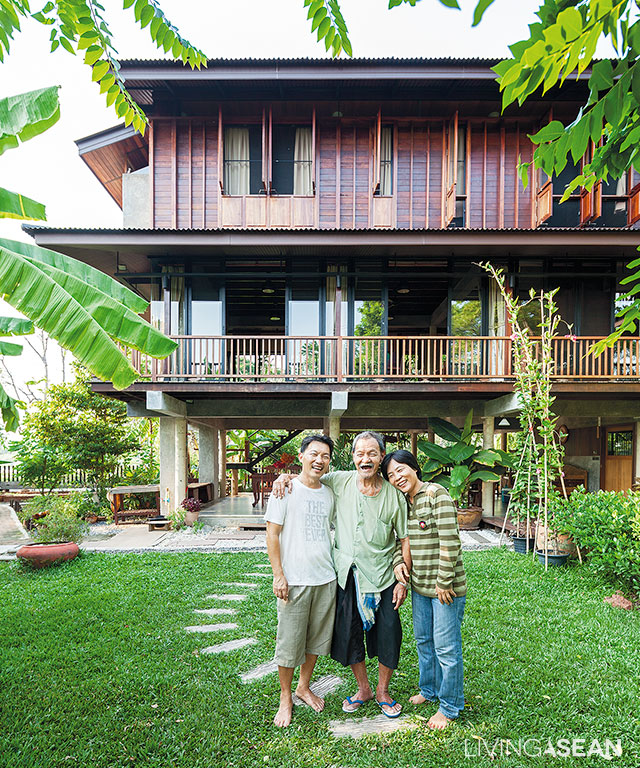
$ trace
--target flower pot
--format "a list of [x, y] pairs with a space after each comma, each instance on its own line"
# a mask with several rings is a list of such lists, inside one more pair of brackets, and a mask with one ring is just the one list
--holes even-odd
[[188, 527], [192, 527], [199, 517], [199, 511], [192, 511], [188, 510], [185, 511], [184, 524]]
[[471, 507], [469, 508], [457, 509], [457, 515], [459, 527], [462, 530], [478, 530], [480, 522], [482, 518], [482, 507]]
[[544, 523], [538, 522], [536, 525], [536, 549], [542, 551], [548, 550], [554, 554], [561, 555], [575, 556], [577, 552], [575, 545], [568, 534], [560, 534], [553, 531], [547, 532]]
[[514, 547], [514, 552], [523, 554], [532, 553], [535, 547], [535, 537], [513, 536], [512, 539]]
[[30, 563], [33, 567], [38, 568], [47, 567], [57, 562], [74, 559], [79, 553], [79, 548], [77, 544], [73, 542], [56, 542], [58, 543], [40, 544], [28, 544], [24, 545], [17, 550], [16, 555], [21, 561]]
[[569, 556], [568, 553], [560, 554], [547, 553], [545, 561], [545, 552], [538, 550], [536, 553], [539, 562], [544, 565], [546, 560], [549, 566], [558, 567], [566, 565]]

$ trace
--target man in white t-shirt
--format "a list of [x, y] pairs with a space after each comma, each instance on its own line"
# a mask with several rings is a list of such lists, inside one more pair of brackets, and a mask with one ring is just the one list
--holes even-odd
[[267, 549], [273, 572], [273, 591], [277, 598], [278, 625], [275, 656], [281, 685], [280, 706], [274, 718], [274, 725], [286, 728], [291, 722], [293, 705], [291, 688], [295, 667], [300, 666], [300, 675], [295, 694], [318, 713], [324, 708], [324, 700], [311, 691], [309, 685], [317, 657], [330, 653], [335, 612], [336, 578], [332, 557], [329, 522], [333, 514], [333, 492], [320, 483], [320, 477], [328, 471], [333, 449], [333, 440], [323, 435], [311, 435], [302, 441], [299, 456], [303, 471], [293, 480], [291, 493], [280, 499], [270, 496], [265, 517], [267, 525]]

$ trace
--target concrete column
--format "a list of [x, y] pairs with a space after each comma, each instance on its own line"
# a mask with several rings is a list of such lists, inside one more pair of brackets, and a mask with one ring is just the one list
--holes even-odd
[[[484, 516], [493, 516], [494, 510], [494, 491], [495, 487], [494, 483], [482, 482], [482, 504]], [[494, 417], [482, 417], [483, 431], [483, 449], [494, 449]]]
[[324, 417], [323, 422], [323, 434], [331, 438], [335, 442], [337, 441], [340, 435], [340, 428], [341, 420], [339, 416], [330, 416], [328, 417]]
[[174, 474], [175, 476], [175, 426], [173, 417], [160, 417], [159, 437], [160, 489], [161, 514], [165, 515], [176, 508]]
[[219, 430], [219, 448], [220, 462], [219, 498], [223, 499], [226, 495], [226, 430]]
[[236, 468], [232, 469], [231, 488], [231, 496], [239, 496], [239, 470]]
[[508, 432], [504, 431], [500, 434], [500, 444], [501, 450], [505, 451], [506, 453], [507, 449], [507, 433]]
[[200, 482], [213, 483], [213, 500], [217, 500], [219, 496], [219, 451], [218, 430], [212, 427], [199, 426], [199, 478]]
[[187, 419], [174, 419], [175, 423], [175, 471], [174, 482], [176, 506], [180, 504], [187, 495], [188, 469], [187, 440]]

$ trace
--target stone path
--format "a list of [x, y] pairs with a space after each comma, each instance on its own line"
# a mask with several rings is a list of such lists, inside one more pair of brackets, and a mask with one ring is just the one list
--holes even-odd
[[209, 594], [211, 595], [206, 595], [204, 599], [210, 600], [229, 601], [242, 601], [246, 599], [248, 595], [240, 594]]
[[237, 614], [237, 609], [231, 608], [209, 608], [205, 609], [194, 609], [194, 612], [199, 614], [211, 616], [218, 615], [232, 615]]
[[266, 573], [260, 572], [251, 572], [246, 574], [244, 574], [248, 577], [256, 578], [257, 577], [268, 578], [272, 575]]
[[273, 673], [277, 670], [277, 666], [274, 660], [270, 660], [270, 661], [263, 663], [244, 673], [240, 673], [239, 676], [243, 683], [248, 683], [253, 682]]
[[228, 641], [215, 645], [200, 649], [199, 654], [211, 654], [226, 653], [255, 644], [258, 642], [256, 638], [240, 638], [242, 639]]
[[383, 714], [380, 714], [375, 717], [343, 720], [334, 720], [329, 722], [328, 726], [333, 736], [338, 738], [351, 737], [356, 739], [366, 735], [378, 735], [382, 733], [388, 733], [405, 730], [412, 730], [419, 727], [419, 723], [407, 716], [403, 716], [393, 719], [387, 717]]
[[7, 504], [0, 504], [0, 543], [6, 547], [10, 547], [14, 546], [16, 548], [29, 541], [29, 535], [24, 529], [13, 509]]
[[[310, 690], [317, 695], [323, 698], [330, 694], [342, 685], [343, 681], [339, 676], [329, 674], [319, 678], [310, 684]], [[293, 693], [293, 701], [295, 705], [301, 705], [305, 703]]]
[[230, 630], [239, 628], [238, 627], [237, 623], [230, 622], [226, 623], [210, 624], [188, 626], [184, 630], [191, 633], [210, 633]]
[[223, 586], [230, 587], [240, 587], [255, 588], [258, 586], [257, 583], [247, 582], [230, 582], [226, 584]]

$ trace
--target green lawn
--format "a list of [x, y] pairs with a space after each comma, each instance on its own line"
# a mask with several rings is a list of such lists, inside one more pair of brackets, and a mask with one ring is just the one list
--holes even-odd
[[[464, 627], [466, 710], [457, 725], [443, 734], [420, 730], [354, 740], [332, 738], [327, 731], [328, 720], [345, 717], [339, 703], [354, 688], [347, 669], [343, 688], [328, 698], [326, 710], [320, 717], [307, 708], [296, 708], [293, 725], [282, 733], [272, 726], [278, 688], [275, 674], [251, 685], [241, 685], [237, 674], [271, 658], [275, 634], [275, 608], [268, 578], [245, 603], [237, 603], [239, 629], [220, 636], [185, 634], [185, 625], [230, 620], [225, 616], [209, 618], [192, 613], [195, 607], [213, 607], [203, 598], [226, 581], [236, 581], [267, 557], [261, 554], [219, 554], [85, 555], [76, 561], [42, 572], [24, 571], [14, 564], [0, 563], [0, 765], [19, 768], [148, 766], [194, 768], [219, 766], [403, 766], [606, 766], [602, 757], [502, 756], [490, 761], [477, 736], [491, 748], [495, 740], [556, 739], [622, 740], [623, 755], [610, 764], [634, 768], [640, 765], [640, 614], [612, 609], [601, 601], [613, 590], [591, 576], [587, 567], [545, 571], [526, 557], [498, 550], [464, 555], [470, 585]], [[410, 604], [402, 608], [405, 642], [393, 693], [412, 713], [407, 697], [417, 689], [417, 658], [412, 637]], [[260, 644], [226, 655], [198, 656], [197, 649], [229, 638], [256, 635]], [[343, 670], [325, 658], [318, 663], [318, 674]], [[379, 713], [372, 703], [364, 712], [371, 717]]]

